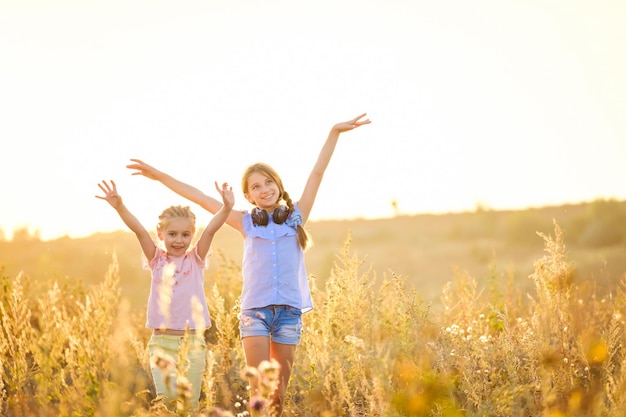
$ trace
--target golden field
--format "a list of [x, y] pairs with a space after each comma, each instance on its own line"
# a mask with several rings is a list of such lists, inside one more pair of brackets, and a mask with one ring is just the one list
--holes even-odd
[[[306, 255], [316, 309], [304, 316], [303, 342], [299, 346], [285, 416], [623, 416], [626, 408], [624, 355], [626, 244], [626, 202], [600, 200], [590, 203], [505, 212], [482, 209], [467, 213], [406, 216], [376, 220], [322, 221], [308, 224], [316, 245]], [[171, 413], [152, 401], [152, 389], [145, 345], [150, 333], [143, 327], [150, 274], [142, 268], [139, 246], [130, 232], [122, 231], [79, 239], [61, 239], [43, 242], [25, 232], [15, 233], [13, 241], [0, 241], [0, 263], [2, 267], [0, 345], [0, 414], [8, 416], [99, 416], [188, 415], [182, 400], [180, 410]], [[243, 357], [237, 334], [237, 298], [240, 288], [241, 237], [224, 227], [216, 237], [211, 265], [206, 274], [206, 292], [214, 327], [205, 333], [210, 347], [202, 401], [204, 415], [266, 415], [248, 405]]]

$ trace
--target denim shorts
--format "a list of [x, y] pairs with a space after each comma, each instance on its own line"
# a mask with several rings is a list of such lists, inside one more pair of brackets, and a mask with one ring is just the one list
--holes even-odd
[[241, 338], [253, 336], [269, 336], [273, 342], [290, 345], [295, 345], [300, 342], [302, 327], [302, 313], [300, 309], [285, 305], [270, 305], [265, 307], [242, 310], [239, 316], [240, 321], [239, 328]]

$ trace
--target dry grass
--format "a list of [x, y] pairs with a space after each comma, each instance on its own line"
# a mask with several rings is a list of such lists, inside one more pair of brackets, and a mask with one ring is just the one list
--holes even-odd
[[[535, 262], [532, 278], [536, 294], [526, 301], [493, 266], [491, 283], [483, 288], [466, 272], [458, 271], [441, 293], [442, 311], [433, 313], [406, 279], [391, 272], [379, 275], [352, 251], [350, 238], [337, 253], [332, 269], [323, 283], [311, 276], [315, 309], [306, 315], [303, 341], [299, 347], [284, 415], [295, 416], [623, 416], [626, 407], [624, 355], [625, 281], [601, 298], [586, 286], [576, 285], [561, 229], [555, 223], [553, 235], [542, 234], [545, 254]], [[3, 277], [0, 290], [0, 414], [7, 416], [112, 416], [187, 415], [183, 394], [179, 411], [171, 412], [153, 399], [142, 311], [135, 311], [120, 295], [120, 275], [115, 257], [101, 284], [86, 289], [80, 284], [52, 282], [44, 296], [31, 295], [29, 276]], [[237, 296], [240, 290], [239, 265], [221, 256], [213, 287], [206, 289], [214, 326], [206, 335], [210, 346], [201, 402], [205, 415], [267, 415], [262, 398], [249, 399], [247, 375], [237, 333]]]

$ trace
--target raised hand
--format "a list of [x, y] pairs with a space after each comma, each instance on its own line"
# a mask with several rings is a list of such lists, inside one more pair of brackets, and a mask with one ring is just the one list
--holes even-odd
[[95, 197], [106, 201], [114, 208], [117, 209], [121, 207], [123, 203], [122, 202], [122, 198], [117, 192], [116, 186], [115, 182], [111, 179], [110, 184], [105, 181], [103, 181], [97, 185], [102, 191], [106, 195], [102, 196], [95, 195]]
[[340, 133], [352, 130], [366, 124], [370, 124], [372, 122], [368, 119], [363, 120], [359, 120], [366, 116], [366, 113], [365, 113], [351, 120], [345, 122], [341, 122], [334, 125], [333, 130]]
[[158, 174], [160, 174], [160, 171], [146, 163], [138, 159], [131, 159], [134, 163], [126, 166], [127, 168], [136, 170], [138, 172], [133, 172], [132, 175], [142, 175], [146, 177], [154, 180], [158, 180]]
[[[201, 258], [204, 258], [208, 252], [214, 235], [226, 221], [231, 213], [232, 207], [234, 204], [234, 195], [231, 187], [229, 187], [228, 183], [224, 182], [221, 187], [215, 181], [215, 188], [222, 197], [223, 203], [220, 207], [214, 214], [215, 214], [203, 232], [198, 242], [198, 253]], [[213, 199], [215, 201], [219, 203], [217, 200]]]
[[235, 199], [234, 194], [231, 187], [225, 181], [220, 188], [216, 180], [215, 187], [218, 192], [221, 196], [224, 204], [224, 206], [228, 207], [229, 209], [233, 207]]
[[116, 186], [115, 182], [111, 180], [110, 183], [103, 181], [98, 184], [99, 187], [105, 195], [101, 197], [97, 195], [94, 197], [107, 201], [117, 212], [120, 217], [129, 229], [134, 232], [142, 248], [142, 250], [147, 259], [152, 259], [155, 253], [156, 248], [153, 240], [150, 234], [134, 215], [126, 208], [122, 201], [122, 197], [117, 192]]

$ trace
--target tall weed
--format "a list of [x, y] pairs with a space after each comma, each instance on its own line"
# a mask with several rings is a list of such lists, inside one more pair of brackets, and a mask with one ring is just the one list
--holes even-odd
[[[536, 261], [530, 279], [535, 288], [531, 295], [513, 292], [513, 272], [501, 275], [494, 266], [488, 289], [481, 288], [475, 278], [459, 269], [441, 292], [442, 311], [435, 311], [421, 301], [420, 291], [391, 269], [381, 276], [351, 249], [351, 236], [337, 254], [329, 277], [310, 277], [315, 309], [304, 315], [303, 339], [298, 348], [284, 412], [285, 416], [431, 416], [436, 417], [521, 416], [573, 417], [592, 416], [623, 417], [626, 401], [625, 335], [626, 277], [609, 293], [595, 294], [593, 285], [577, 285], [572, 278], [576, 272], [565, 247], [562, 230], [554, 223], [554, 235], [538, 234], [544, 245], [544, 256]], [[118, 261], [115, 256], [101, 284], [86, 288], [79, 282], [54, 280], [41, 297], [30, 292], [32, 279], [20, 273], [12, 279], [3, 275], [0, 281], [0, 414], [8, 416], [108, 416], [189, 415], [187, 409], [167, 410], [155, 400], [146, 345], [150, 333], [144, 327], [144, 311], [135, 311], [120, 295]], [[246, 368], [238, 333], [238, 298], [241, 288], [241, 271], [238, 264], [217, 253], [220, 266], [206, 290], [213, 326], [204, 333], [209, 346], [200, 415], [247, 416], [268, 416], [263, 398], [249, 398], [249, 380], [259, 373]]]

